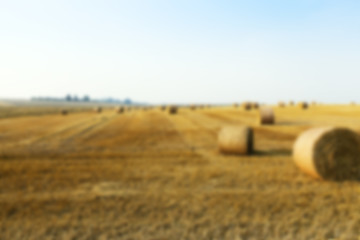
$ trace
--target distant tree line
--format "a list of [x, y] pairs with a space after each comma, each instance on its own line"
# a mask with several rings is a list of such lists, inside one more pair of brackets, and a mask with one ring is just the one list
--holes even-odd
[[89, 95], [84, 95], [83, 97], [79, 97], [76, 95], [67, 94], [66, 96], [62, 98], [56, 97], [48, 97], [50, 96], [42, 97], [32, 97], [31, 100], [34, 101], [40, 101], [59, 102], [97, 102], [114, 103], [129, 104], [133, 104], [132, 100], [128, 98], [124, 99], [126, 100], [121, 100], [114, 98], [108, 97], [110, 98], [98, 99], [91, 99]]
[[46, 97], [32, 97], [31, 100], [34, 101], [60, 101], [77, 102], [89, 102], [91, 101], [90, 96], [86, 95], [82, 97], [81, 98], [76, 95], [73, 96], [69, 94], [66, 95], [66, 96], [62, 98], [56, 97], [44, 96]]
[[89, 102], [90, 100], [90, 96], [86, 95], [81, 98], [80, 98], [76, 95], [72, 96], [69, 94], [67, 94], [65, 98], [65, 100], [70, 102], [72, 101], [76, 102], [80, 101], [85, 102]]

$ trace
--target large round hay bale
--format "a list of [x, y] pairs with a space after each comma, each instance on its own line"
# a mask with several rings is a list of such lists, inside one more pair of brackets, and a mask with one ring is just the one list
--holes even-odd
[[94, 112], [99, 113], [103, 112], [102, 111], [102, 107], [95, 107], [94, 110]]
[[178, 108], [177, 106], [170, 106], [169, 109], [169, 114], [177, 114]]
[[218, 148], [221, 153], [230, 154], [251, 154], [253, 151], [253, 130], [246, 126], [228, 126], [222, 128], [219, 133], [218, 138]]
[[324, 128], [314, 128], [306, 131], [299, 136], [293, 147], [293, 157], [296, 165], [306, 173], [316, 178], [330, 180], [360, 180], [360, 138], [358, 134], [346, 128], [322, 127]]
[[309, 107], [307, 102], [299, 102], [298, 105], [301, 109], [307, 109]]
[[261, 107], [259, 111], [259, 123], [262, 124], [274, 124], [275, 122], [275, 117], [273, 109], [269, 107]]
[[252, 108], [252, 104], [249, 102], [246, 102], [242, 103], [242, 106], [244, 110], [251, 110]]

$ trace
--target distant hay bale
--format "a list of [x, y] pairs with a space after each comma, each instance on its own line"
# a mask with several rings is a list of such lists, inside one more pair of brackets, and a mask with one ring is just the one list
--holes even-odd
[[120, 113], [124, 113], [125, 110], [124, 107], [121, 106], [116, 108], [116, 112], [120, 114]]
[[191, 111], [192, 110], [196, 110], [196, 105], [192, 104], [190, 106]]
[[256, 102], [252, 102], [254, 103], [251, 103], [252, 108], [257, 109], [259, 108], [259, 104]]
[[95, 107], [94, 110], [94, 112], [99, 113], [103, 112], [102, 111], [102, 107]]
[[296, 165], [306, 173], [316, 178], [328, 180], [360, 180], [360, 138], [358, 134], [346, 128], [323, 127], [321, 128], [314, 128], [306, 131], [298, 137], [293, 147], [293, 157]]
[[353, 101], [349, 104], [355, 106], [357, 104]]
[[293, 101], [289, 101], [289, 106], [294, 106], [295, 104], [295, 102]]
[[163, 106], [160, 106], [160, 110], [165, 111], [166, 110], [166, 106], [165, 105], [161, 105]]
[[237, 103], [233, 103], [233, 107], [236, 108], [238, 108], [239, 104]]
[[218, 147], [220, 152], [226, 154], [241, 154], [245, 155], [253, 153], [253, 130], [246, 126], [228, 126], [222, 128], [219, 133], [218, 138]]
[[307, 109], [309, 107], [307, 102], [299, 102], [298, 105], [301, 109]]
[[61, 115], [65, 115], [63, 116], [68, 115], [68, 110], [64, 109], [61, 110]]
[[246, 102], [242, 103], [242, 106], [244, 110], [251, 110], [252, 108], [252, 104], [249, 102]]
[[278, 106], [282, 108], [286, 106], [285, 102], [281, 101], [278, 103]]
[[261, 107], [259, 111], [259, 124], [263, 125], [266, 124], [274, 124], [275, 122], [275, 117], [273, 109], [269, 107]]
[[170, 106], [169, 109], [169, 114], [177, 114], [178, 110], [178, 107], [176, 106]]

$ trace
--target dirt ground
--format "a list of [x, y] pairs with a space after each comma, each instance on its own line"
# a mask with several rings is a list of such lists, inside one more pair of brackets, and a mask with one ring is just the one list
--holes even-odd
[[[292, 144], [302, 131], [315, 126], [344, 126], [360, 132], [360, 106], [319, 106], [303, 110], [296, 107], [275, 108], [276, 124], [271, 126], [258, 126], [257, 121], [257, 110], [245, 111], [239, 108], [228, 107], [191, 110], [183, 108], [174, 116], [158, 109], [132, 111], [121, 114], [109, 109], [101, 114], [90, 112], [78, 112], [67, 115], [53, 114], [0, 118], [0, 239], [12, 240], [41, 239], [200, 239], [360, 239], [360, 182], [329, 182], [312, 179], [297, 169], [292, 160]], [[250, 156], [223, 156], [217, 152], [217, 132], [224, 125], [248, 125], [254, 128], [255, 153]]]

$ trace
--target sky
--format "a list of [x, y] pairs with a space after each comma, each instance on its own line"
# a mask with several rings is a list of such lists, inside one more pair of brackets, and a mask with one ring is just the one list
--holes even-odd
[[281, 100], [310, 101], [341, 103], [360, 100], [360, 1], [304, 0], [256, 0], [252, 1], [230, 0], [219, 1], [209, 0], [143, 0], [119, 1], [113, 0], [63, 0], [59, 1], [37, 0], [0, 0], [0, 98], [29, 98], [35, 96], [48, 96], [61, 97], [69, 94], [81, 96], [88, 94], [93, 98], [112, 97], [121, 99], [130, 98], [137, 101], [153, 103], [228, 103], [246, 101], [256, 101], [273, 103]]

